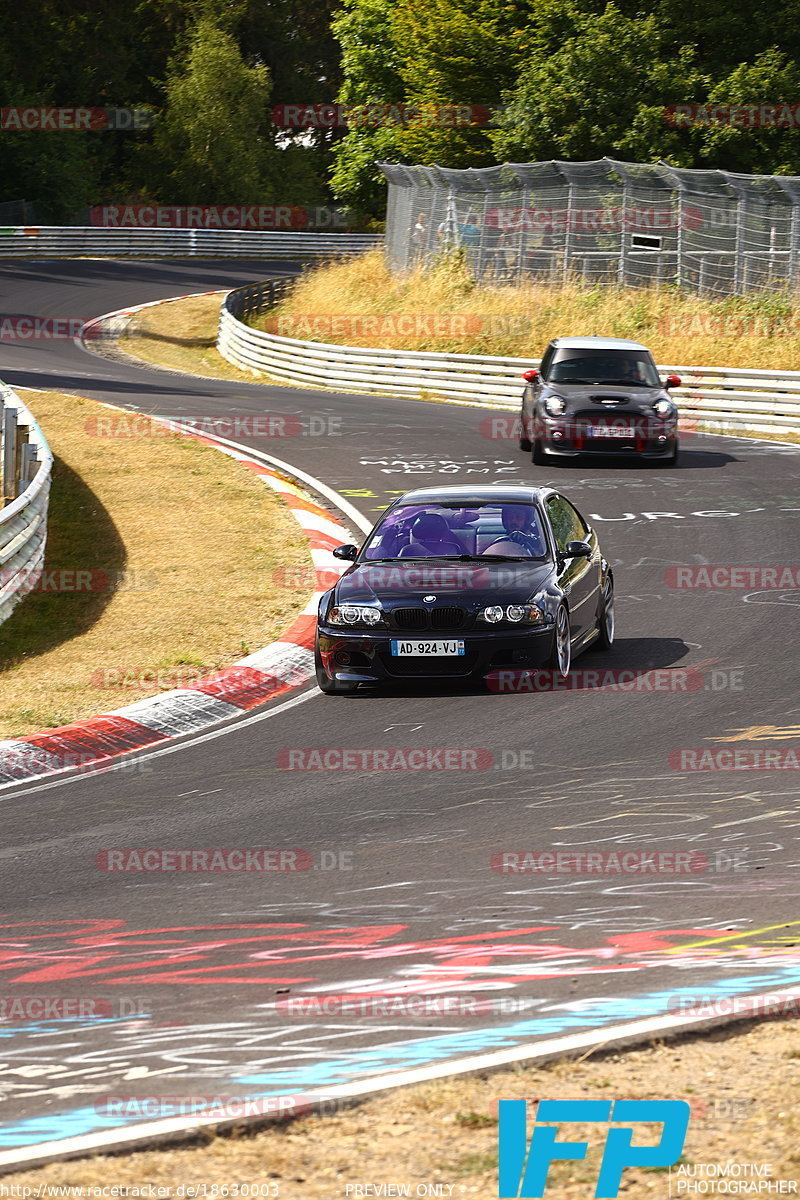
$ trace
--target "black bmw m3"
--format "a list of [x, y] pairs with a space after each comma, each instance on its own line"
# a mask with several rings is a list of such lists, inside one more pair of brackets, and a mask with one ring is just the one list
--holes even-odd
[[593, 529], [571, 502], [551, 488], [452, 486], [414, 490], [395, 501], [380, 518], [360, 550], [354, 545], [336, 547], [334, 555], [353, 564], [320, 600], [315, 652], [317, 684], [326, 695], [353, 691], [358, 685], [413, 679], [489, 679], [496, 671], [546, 668], [566, 677], [572, 657], [588, 646], [608, 650], [614, 639], [614, 581]]

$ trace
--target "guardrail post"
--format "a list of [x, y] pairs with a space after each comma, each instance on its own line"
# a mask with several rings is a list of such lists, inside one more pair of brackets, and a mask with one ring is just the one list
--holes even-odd
[[22, 469], [19, 484], [19, 495], [33, 481], [39, 468], [38, 450], [34, 444], [27, 442], [22, 449]]
[[22, 482], [24, 467], [24, 451], [29, 442], [30, 430], [28, 425], [18, 425], [15, 452], [14, 475], [14, 498], [20, 495], [25, 486]]
[[3, 411], [2, 446], [2, 481], [3, 501], [4, 505], [16, 498], [16, 440], [17, 436], [16, 409], [6, 406]]

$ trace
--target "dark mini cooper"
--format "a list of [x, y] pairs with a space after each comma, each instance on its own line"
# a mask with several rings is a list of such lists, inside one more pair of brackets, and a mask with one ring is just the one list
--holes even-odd
[[675, 465], [678, 454], [678, 410], [667, 391], [681, 385], [680, 377], [672, 374], [662, 383], [652, 356], [645, 346], [633, 341], [595, 337], [555, 338], [547, 347], [539, 368], [523, 372], [527, 383], [522, 400], [520, 448], [532, 452], [533, 462], [540, 466], [558, 456], [597, 455], [631, 455]]
[[354, 545], [337, 546], [333, 554], [353, 564], [320, 600], [315, 651], [317, 683], [326, 694], [350, 692], [360, 685], [396, 680], [458, 678], [485, 679], [500, 671], [547, 668], [563, 677], [569, 672], [571, 657], [587, 647], [610, 649], [614, 635], [614, 598], [612, 573], [589, 523], [565, 497], [551, 489], [516, 486], [452, 486], [415, 490], [395, 501], [380, 518], [360, 550]]

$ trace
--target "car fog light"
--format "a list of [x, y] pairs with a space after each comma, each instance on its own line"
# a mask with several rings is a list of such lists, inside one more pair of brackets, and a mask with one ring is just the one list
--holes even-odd
[[334, 654], [334, 662], [339, 666], [345, 666], [349, 665], [351, 658], [350, 654], [344, 650], [337, 650]]

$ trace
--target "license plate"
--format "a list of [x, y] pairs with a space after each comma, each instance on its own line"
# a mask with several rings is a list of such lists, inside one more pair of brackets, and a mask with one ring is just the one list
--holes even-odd
[[391, 652], [393, 656], [427, 657], [432, 656], [456, 656], [465, 654], [465, 644], [463, 640], [404, 641], [400, 640], [391, 640]]
[[630, 439], [635, 437], [635, 430], [629, 427], [614, 425], [592, 425], [589, 430], [590, 436], [608, 438], [621, 438]]

